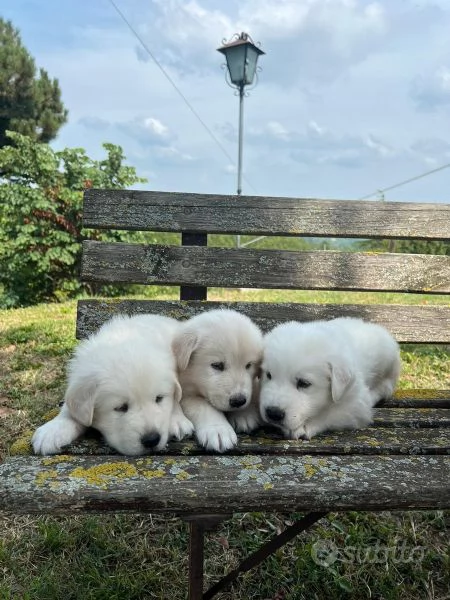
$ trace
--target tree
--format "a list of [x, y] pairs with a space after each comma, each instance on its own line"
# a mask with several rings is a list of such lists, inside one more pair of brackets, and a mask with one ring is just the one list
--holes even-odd
[[27, 135], [40, 142], [48, 142], [55, 138], [60, 128], [67, 120], [68, 113], [61, 100], [61, 93], [57, 79], [50, 79], [47, 72], [41, 68], [37, 77], [35, 62], [22, 43], [18, 29], [14, 28], [11, 22], [0, 19], [0, 148], [11, 142], [6, 135], [7, 129]]
[[55, 153], [47, 144], [41, 144], [22, 134], [8, 132], [13, 144], [0, 149], [0, 253], [0, 286], [4, 286], [0, 303], [4, 306], [23, 306], [56, 299], [71, 297], [83, 291], [98, 291], [78, 282], [78, 274], [81, 257], [81, 243], [83, 239], [130, 241], [139, 239], [140, 234], [115, 231], [82, 230], [82, 198], [84, 188], [93, 187], [121, 189], [146, 180], [138, 177], [133, 167], [123, 165], [124, 157], [122, 149], [112, 144], [103, 144], [107, 157], [99, 161], [89, 158], [82, 148], [66, 149]]

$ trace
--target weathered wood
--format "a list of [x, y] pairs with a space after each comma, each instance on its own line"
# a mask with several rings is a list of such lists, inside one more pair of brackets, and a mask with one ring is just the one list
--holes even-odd
[[[285, 440], [279, 432], [271, 428], [261, 429], [249, 435], [240, 434], [238, 446], [229, 451], [227, 455], [294, 455], [314, 454], [323, 455], [334, 454], [371, 455], [388, 454], [393, 455], [450, 454], [450, 428], [438, 428], [384, 427], [379, 426], [353, 431], [326, 432], [315, 437], [311, 440]], [[65, 448], [65, 453], [77, 455], [117, 455], [117, 452], [110, 447], [97, 435], [92, 433]], [[161, 454], [170, 456], [174, 455], [191, 456], [204, 454], [204, 451], [192, 438], [181, 442], [171, 441]]]
[[386, 408], [375, 408], [374, 413], [374, 426], [385, 427], [416, 427], [420, 428], [429, 427], [450, 427], [450, 410], [437, 408]]
[[408, 238], [414, 236], [420, 239], [447, 239], [450, 228], [450, 206], [443, 204], [427, 204], [392, 202], [318, 200], [314, 199], [208, 195], [126, 190], [91, 190], [86, 191], [84, 197], [84, 226], [93, 228], [168, 231], [180, 232], [231, 233], [262, 235], [303, 236]]
[[291, 457], [269, 456], [241, 456], [149, 457], [136, 459], [103, 457], [89, 457], [17, 458], [0, 466], [0, 511], [28, 513], [73, 513], [79, 511], [117, 511], [200, 514], [258, 510], [298, 511], [370, 510], [424, 508], [450, 508], [450, 456], [314, 456], [306, 455]]
[[[114, 190], [88, 190], [85, 194], [84, 227], [179, 232], [189, 247], [110, 244], [89, 241], [84, 243], [82, 277], [88, 281], [180, 285], [182, 302], [138, 301], [79, 302], [76, 335], [83, 339], [114, 314], [158, 313], [184, 319], [206, 309], [227, 305], [251, 316], [265, 332], [278, 323], [289, 320], [307, 321], [345, 316], [359, 317], [386, 326], [399, 342], [450, 344], [450, 306], [338, 305], [203, 302], [208, 287], [234, 287], [431, 293], [450, 294], [450, 256], [335, 252], [303, 252], [205, 247], [207, 233], [433, 240], [449, 240], [450, 205], [226, 196]], [[13, 513], [140, 512], [173, 513], [195, 521], [202, 515], [221, 519], [232, 513], [255, 510], [288, 512], [301, 511], [377, 510], [450, 508], [450, 391], [441, 390], [401, 391], [375, 408], [373, 425], [363, 430], [324, 433], [308, 441], [286, 441], [274, 429], [263, 428], [251, 436], [239, 435], [239, 445], [226, 455], [208, 455], [193, 439], [170, 443], [164, 454], [135, 458], [118, 456], [101, 440], [87, 436], [68, 447], [69, 455], [46, 457], [15, 457], [0, 465], [0, 511]], [[204, 519], [193, 534], [201, 534], [191, 547], [191, 595], [200, 596]], [[242, 565], [249, 566], [266, 553], [263, 548]], [[283, 535], [268, 550], [278, 547]]]
[[324, 304], [231, 302], [195, 302], [136, 300], [82, 300], [78, 303], [77, 326], [76, 336], [80, 339], [87, 337], [116, 314], [125, 314], [129, 315], [150, 313], [167, 315], [179, 319], [189, 318], [205, 310], [216, 308], [233, 308], [249, 316], [266, 332], [279, 323], [292, 320], [309, 321], [322, 319], [326, 320], [342, 316], [361, 318], [385, 326], [396, 338], [399, 342], [416, 343], [450, 343], [450, 306], [434, 306], [430, 305], [410, 306], [402, 305]]
[[85, 241], [83, 245], [82, 279], [89, 281], [115, 283], [194, 285], [213, 287], [238, 287], [288, 289], [380, 291], [428, 293], [450, 293], [450, 256], [374, 253], [355, 253], [332, 251], [297, 252], [291, 251], [199, 247], [151, 246], [140, 244], [126, 244]]

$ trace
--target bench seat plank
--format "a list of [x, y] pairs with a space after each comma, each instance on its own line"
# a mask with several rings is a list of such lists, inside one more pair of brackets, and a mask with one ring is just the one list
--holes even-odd
[[437, 203], [423, 203], [326, 200], [240, 196], [191, 194], [152, 191], [91, 189], [85, 191], [83, 213], [85, 227], [113, 229], [117, 228], [133, 230], [172, 231], [176, 232], [191, 231], [207, 233], [235, 233], [259, 235], [304, 236], [403, 238], [416, 235], [422, 239], [447, 239], [450, 226], [450, 206]]
[[[227, 455], [265, 454], [282, 455], [325, 454], [362, 454], [366, 455], [395, 454], [413, 455], [422, 454], [450, 454], [450, 428], [369, 427], [356, 431], [343, 431], [322, 433], [311, 440], [286, 440], [277, 432], [271, 429], [259, 430], [249, 435], [239, 434], [239, 445], [229, 451]], [[93, 431], [64, 450], [69, 454], [117, 455], [117, 452], [106, 444]], [[162, 454], [192, 456], [206, 453], [192, 438], [180, 442], [171, 441]]]
[[47, 458], [28, 457], [18, 458], [0, 465], [0, 511], [28, 513], [90, 511], [174, 512], [178, 514], [212, 514], [260, 510], [287, 512], [308, 510], [321, 511], [337, 510], [432, 509], [450, 507], [450, 457], [446, 456], [232, 456], [204, 456], [178, 457], [158, 456], [132, 459], [123, 457], [63, 456]]
[[[208, 301], [208, 309], [221, 308], [233, 308], [251, 317], [264, 331], [268, 331], [278, 323], [291, 320], [308, 321], [322, 319], [326, 320], [340, 316], [363, 318], [387, 327], [399, 342], [422, 343], [450, 343], [450, 306], [419, 305], [415, 306], [399, 305], [331, 304], [287, 303], [246, 302], [228, 302]], [[82, 300], [78, 302], [77, 330], [76, 334], [78, 339], [86, 337], [95, 331], [115, 314], [126, 314], [130, 315], [152, 313], [165, 315], [180, 319], [189, 318], [205, 310], [205, 304], [197, 301], [117, 300]]]

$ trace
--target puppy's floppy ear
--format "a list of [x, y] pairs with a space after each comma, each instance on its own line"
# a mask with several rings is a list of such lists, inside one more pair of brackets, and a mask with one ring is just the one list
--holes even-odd
[[87, 427], [91, 426], [93, 419], [95, 399], [97, 384], [95, 377], [92, 376], [74, 381], [70, 383], [65, 394], [64, 401], [68, 409], [71, 416], [78, 422]]
[[190, 358], [192, 354], [199, 344], [199, 338], [197, 334], [194, 330], [188, 328], [184, 328], [175, 336], [172, 345], [172, 349], [176, 358], [179, 371], [184, 371], [188, 366]]
[[180, 402], [182, 397], [182, 389], [177, 379], [175, 379], [174, 384], [174, 397], [176, 402]]
[[331, 373], [331, 390], [332, 400], [335, 402], [339, 402], [347, 389], [354, 379], [354, 375], [350, 366], [344, 358], [339, 356], [334, 356], [328, 362]]

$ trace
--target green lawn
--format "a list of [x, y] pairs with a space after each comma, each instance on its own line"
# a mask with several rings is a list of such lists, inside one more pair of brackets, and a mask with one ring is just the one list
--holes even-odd
[[[103, 515], [68, 517], [0, 517], [0, 600], [81, 600], [184, 599], [187, 570], [186, 553], [187, 527], [178, 520], [152, 516]], [[425, 512], [332, 514], [308, 533], [244, 576], [230, 592], [220, 595], [221, 599], [299, 600], [304, 599], [449, 599], [450, 577], [448, 514], [441, 511]], [[65, 365], [74, 346], [75, 302], [0, 312], [0, 459], [10, 454], [16, 440], [41, 423], [43, 415], [56, 406], [63, 394]], [[293, 516], [254, 513], [238, 515], [208, 537], [206, 570], [208, 582], [212, 583], [240, 559], [292, 520]], [[384, 294], [381, 299], [373, 294], [322, 294], [303, 292], [217, 291], [211, 297], [224, 299], [339, 302], [448, 303], [447, 299], [437, 296], [409, 296]], [[443, 387], [448, 375], [448, 349], [409, 346], [402, 349], [403, 369], [400, 387]], [[319, 542], [339, 550], [338, 559], [328, 567], [314, 563]]]

